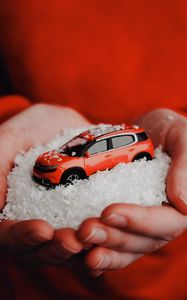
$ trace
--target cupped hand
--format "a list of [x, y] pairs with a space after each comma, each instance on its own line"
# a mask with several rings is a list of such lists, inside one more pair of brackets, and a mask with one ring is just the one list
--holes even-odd
[[166, 190], [169, 202], [172, 206], [176, 207], [177, 210], [186, 215], [187, 213], [187, 150], [187, 118], [171, 110], [167, 109], [158, 109], [150, 112], [144, 115], [137, 121], [140, 126], [144, 127], [154, 142], [155, 146], [162, 145], [164, 151], [168, 153], [171, 158], [171, 165], [167, 177], [166, 186]]
[[[61, 132], [64, 127], [69, 127], [86, 126], [90, 123], [79, 114], [73, 110], [68, 108], [42, 104], [37, 104], [28, 109], [2, 124], [0, 128], [0, 209], [4, 207], [6, 199], [7, 183], [7, 176], [13, 165], [13, 161], [16, 155], [22, 150], [26, 150], [33, 146], [45, 143], [51, 139], [55, 135]], [[55, 231], [52, 226], [43, 220], [12, 221], [8, 220], [0, 222], [0, 250], [13, 253], [24, 262], [28, 262], [35, 265], [49, 263], [56, 264], [61, 263], [65, 259], [76, 253], [79, 253], [82, 249], [82, 244], [77, 240], [74, 229], [66, 228]]]
[[126, 267], [144, 254], [154, 251], [163, 246], [183, 232], [187, 227], [187, 217], [182, 214], [172, 207], [166, 206], [158, 206], [146, 207], [128, 204], [112, 204], [104, 210], [100, 218], [89, 218], [82, 223], [77, 233], [79, 239], [83, 244], [87, 243], [93, 246], [86, 257], [86, 264], [93, 274], [97, 275], [108, 270], [116, 270]]
[[125, 267], [144, 254], [149, 253], [161, 247], [184, 231], [187, 227], [187, 189], [187, 160], [186, 156], [187, 150], [187, 119], [184, 117], [170, 110], [164, 109], [158, 109], [143, 116], [138, 122], [141, 126], [145, 128], [154, 142], [155, 146], [162, 145], [164, 150], [171, 156], [172, 162], [167, 177], [166, 186], [166, 190], [170, 206], [163, 206], [143, 207], [135, 205], [119, 204], [114, 204], [106, 208], [103, 212], [100, 218], [89, 218], [82, 223], [77, 233], [77, 235], [81, 243], [86, 243], [93, 247], [89, 252], [86, 258], [86, 263], [94, 276], [100, 275], [103, 271], [119, 269]]

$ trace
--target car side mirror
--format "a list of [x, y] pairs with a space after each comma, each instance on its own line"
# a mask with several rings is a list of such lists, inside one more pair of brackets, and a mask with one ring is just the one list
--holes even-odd
[[84, 156], [87, 158], [91, 157], [90, 156], [90, 154], [87, 150], [87, 153], [86, 151]]

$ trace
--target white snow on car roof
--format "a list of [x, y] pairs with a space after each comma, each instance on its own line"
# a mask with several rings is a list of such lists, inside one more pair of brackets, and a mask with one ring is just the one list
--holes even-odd
[[117, 125], [111, 125], [101, 124], [100, 126], [93, 128], [92, 128], [87, 132], [90, 134], [96, 137], [100, 136], [101, 135], [116, 131], [124, 130], [125, 128], [125, 124]]

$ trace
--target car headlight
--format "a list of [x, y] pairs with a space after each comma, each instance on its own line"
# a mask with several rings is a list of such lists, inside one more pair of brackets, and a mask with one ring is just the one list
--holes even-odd
[[58, 169], [59, 164], [51, 165], [52, 166], [48, 165], [43, 165], [39, 163], [37, 163], [34, 165], [34, 169], [37, 171], [44, 173], [52, 172], [56, 171], [57, 167]]
[[47, 170], [47, 168], [51, 169], [56, 168], [60, 165], [58, 164], [54, 164], [56, 165], [49, 166], [45, 166], [46, 168]]

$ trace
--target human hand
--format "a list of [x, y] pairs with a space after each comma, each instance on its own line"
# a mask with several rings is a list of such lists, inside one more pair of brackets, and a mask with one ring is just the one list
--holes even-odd
[[145, 254], [154, 251], [163, 246], [187, 229], [187, 217], [182, 214], [172, 207], [168, 206], [154, 206], [146, 207], [128, 204], [123, 204], [113, 204], [107, 207], [102, 213], [100, 218], [89, 218], [82, 223], [77, 233], [78, 238], [82, 244], [90, 244], [90, 249], [85, 259], [86, 266], [94, 276], [97, 276], [108, 270], [117, 270], [127, 266]]
[[[33, 146], [45, 143], [55, 135], [61, 132], [64, 127], [70, 127], [85, 126], [90, 123], [75, 111], [71, 109], [43, 104], [37, 104], [28, 109], [2, 124], [0, 127], [0, 163], [1, 167], [0, 172], [0, 208], [2, 209], [5, 205], [7, 185], [7, 176], [13, 165], [13, 160], [20, 150], [26, 150]], [[0, 222], [0, 250], [13, 253], [23, 261], [37, 265], [38, 264], [51, 263], [56, 264], [60, 263], [65, 259], [76, 253], [79, 253], [82, 249], [82, 244], [77, 240], [74, 229], [69, 228], [61, 229], [55, 231], [48, 223], [43, 220], [29, 220], [20, 222], [7, 220]]]
[[86, 258], [87, 265], [92, 271], [93, 275], [99, 275], [105, 270], [110, 270], [122, 268], [132, 262], [145, 253], [148, 253], [159, 248], [178, 235], [186, 229], [187, 219], [183, 214], [187, 214], [187, 205], [184, 200], [187, 199], [187, 186], [186, 182], [187, 162], [186, 158], [187, 144], [187, 119], [169, 110], [161, 109], [148, 113], [139, 120], [139, 124], [146, 129], [156, 145], [161, 144], [166, 152], [171, 156], [172, 160], [171, 166], [168, 173], [166, 185], [166, 190], [170, 204], [177, 208], [167, 207], [141, 207], [132, 205], [120, 204], [115, 204], [106, 208], [102, 214], [101, 218], [91, 218], [83, 222], [80, 227], [78, 233], [78, 237], [82, 243], [89, 243], [97, 246], [90, 250]]
[[162, 145], [164, 151], [168, 153], [171, 158], [171, 165], [169, 171], [167, 175], [166, 186], [166, 191], [170, 204], [176, 208], [177, 210], [186, 215], [187, 213], [187, 159], [186, 155], [187, 151], [187, 118], [171, 110], [167, 109], [156, 109], [144, 115], [136, 121], [138, 124], [145, 129], [153, 141], [155, 146]]

